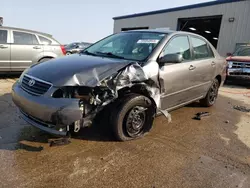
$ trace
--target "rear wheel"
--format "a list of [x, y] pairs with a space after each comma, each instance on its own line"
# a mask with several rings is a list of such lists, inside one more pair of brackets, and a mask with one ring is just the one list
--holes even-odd
[[155, 112], [154, 108], [150, 99], [144, 96], [140, 95], [133, 94], [133, 95], [126, 96], [118, 106], [117, 110], [114, 113], [111, 117], [111, 121], [116, 138], [121, 141], [125, 141], [134, 139], [142, 137], [146, 133], [150, 131], [154, 118]]
[[66, 52], [66, 55], [71, 55], [73, 53], [69, 52]]
[[209, 107], [215, 104], [216, 100], [218, 96], [219, 85], [219, 81], [216, 79], [214, 79], [211, 86], [210, 87], [208, 92], [205, 98], [200, 101], [200, 103], [204, 106]]

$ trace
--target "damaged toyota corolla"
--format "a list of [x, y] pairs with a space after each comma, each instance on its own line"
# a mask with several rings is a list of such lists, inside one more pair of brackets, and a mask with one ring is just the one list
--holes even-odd
[[12, 96], [14, 103], [19, 107], [22, 118], [32, 125], [52, 134], [64, 136], [71, 130], [78, 132], [81, 128], [90, 126], [97, 115], [107, 108], [111, 108], [109, 122], [103, 122], [104, 127], [108, 123], [112, 125], [114, 133], [118, 140], [124, 141], [141, 137], [151, 129], [155, 115], [161, 112], [169, 118], [168, 111], [175, 109], [198, 100], [205, 106], [212, 106], [217, 98], [219, 86], [223, 83], [226, 75], [226, 62], [208, 41], [202, 37], [191, 33], [157, 30], [140, 30], [117, 33], [103, 39], [84, 50], [79, 54], [56, 59], [34, 65], [24, 71], [17, 82], [13, 85]]

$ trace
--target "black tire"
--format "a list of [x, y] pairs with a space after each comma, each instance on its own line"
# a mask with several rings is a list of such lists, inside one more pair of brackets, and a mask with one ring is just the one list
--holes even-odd
[[44, 58], [40, 60], [39, 63], [41, 63], [51, 60], [53, 58]]
[[155, 114], [155, 109], [150, 99], [144, 96], [135, 94], [130, 95], [126, 96], [123, 99], [119, 101], [119, 104], [112, 114], [111, 119], [111, 125], [112, 125], [115, 137], [120, 141], [126, 141], [136, 139], [144, 136], [146, 134], [145, 133], [149, 132], [152, 126]]
[[72, 55], [72, 53], [68, 51], [67, 51], [65, 55]]
[[211, 85], [205, 98], [201, 100], [200, 101], [201, 105], [206, 107], [210, 107], [214, 105], [216, 101], [218, 95], [219, 85], [219, 81], [216, 79], [214, 79]]

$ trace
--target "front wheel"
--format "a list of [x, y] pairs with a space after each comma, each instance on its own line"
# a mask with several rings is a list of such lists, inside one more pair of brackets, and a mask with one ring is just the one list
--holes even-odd
[[209, 107], [214, 105], [218, 96], [219, 86], [219, 81], [216, 79], [214, 79], [211, 86], [210, 87], [208, 92], [205, 98], [200, 101], [200, 103], [203, 105], [201, 106]]
[[142, 137], [146, 133], [150, 131], [154, 118], [155, 112], [154, 108], [150, 99], [144, 96], [140, 95], [132, 94], [133, 95], [126, 96], [118, 106], [118, 110], [117, 108], [112, 116], [111, 121], [116, 138], [120, 141], [126, 141]]

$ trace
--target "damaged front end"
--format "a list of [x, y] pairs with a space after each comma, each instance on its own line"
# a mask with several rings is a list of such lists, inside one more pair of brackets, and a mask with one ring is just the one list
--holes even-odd
[[[97, 74], [98, 71], [94, 68], [92, 70], [92, 79], [88, 80], [88, 84], [82, 80], [80, 75], [78, 74], [73, 75], [73, 79], [75, 83], [75, 86], [52, 87], [44, 96], [37, 96], [31, 95], [23, 90], [22, 83], [18, 82], [14, 84], [12, 92], [13, 100], [20, 109], [25, 120], [31, 124], [45, 131], [58, 135], [66, 135], [73, 127], [74, 132], [78, 132], [81, 128], [90, 126], [97, 114], [103, 110], [106, 106], [120, 99], [125, 95], [132, 93], [136, 93], [147, 96], [151, 100], [155, 110], [160, 108], [160, 86], [158, 82], [158, 76], [159, 68], [157, 63], [148, 64], [142, 67], [137, 63], [131, 63], [118, 71], [114, 72], [110, 75], [106, 76], [106, 78], [100, 78], [100, 74]], [[86, 83], [83, 86], [82, 83]]]

